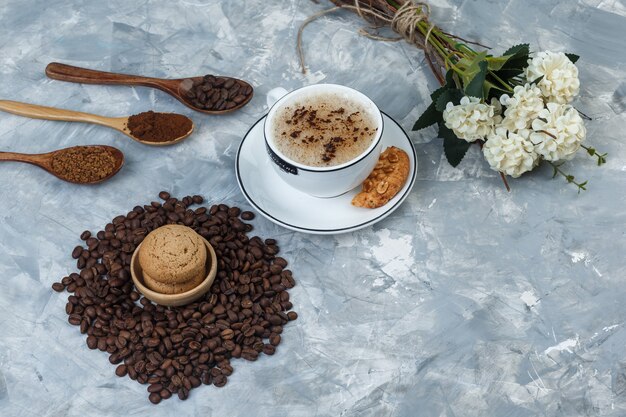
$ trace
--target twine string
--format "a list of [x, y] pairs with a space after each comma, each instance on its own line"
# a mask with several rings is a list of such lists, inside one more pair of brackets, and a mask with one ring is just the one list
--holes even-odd
[[374, 40], [392, 42], [398, 41], [403, 39], [412, 44], [425, 51], [428, 63], [434, 71], [433, 63], [440, 64], [440, 60], [429, 51], [428, 40], [435, 26], [430, 23], [429, 28], [425, 36], [416, 29], [419, 22], [429, 22], [430, 11], [430, 7], [427, 3], [408, 0], [398, 9], [392, 17], [386, 15], [379, 12], [372, 8], [365, 8], [361, 6], [359, 0], [355, 0], [354, 5], [343, 5], [324, 10], [313, 15], [306, 19], [300, 26], [297, 37], [297, 51], [299, 58], [302, 73], [306, 75], [306, 70], [305, 59], [302, 44], [302, 35], [305, 27], [318, 18], [341, 9], [347, 9], [355, 11], [360, 17], [366, 20], [374, 19], [389, 25], [394, 32], [398, 33], [401, 37], [388, 37], [369, 32], [363, 28], [359, 29], [358, 34]]

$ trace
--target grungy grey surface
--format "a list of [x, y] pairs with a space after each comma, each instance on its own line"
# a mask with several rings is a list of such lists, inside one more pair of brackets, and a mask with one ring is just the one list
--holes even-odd
[[[257, 217], [255, 233], [277, 238], [299, 284], [290, 292], [300, 319], [287, 326], [276, 355], [255, 362], [233, 361], [235, 371], [225, 388], [196, 388], [187, 402], [171, 399], [153, 407], [147, 400], [146, 387], [116, 376], [104, 353], [88, 350], [77, 328], [69, 325], [64, 311], [67, 295], [51, 292], [50, 285], [74, 269], [70, 253], [83, 229], [100, 230], [109, 219], [155, 197], [164, 188], [179, 196], [200, 193], [211, 201], [247, 206], [234, 177], [234, 154], [248, 127], [266, 112], [265, 94], [277, 85], [289, 89], [320, 82], [342, 83], [363, 91], [409, 131], [436, 85], [419, 51], [407, 44], [374, 42], [355, 33], [363, 23], [348, 11], [320, 18], [306, 29], [304, 38], [310, 74], [300, 75], [294, 48], [297, 29], [305, 18], [330, 5], [308, 1], [115, 1], [0, 0], [0, 97], [118, 116], [149, 110], [174, 111], [193, 117], [197, 132], [186, 142], [171, 148], [153, 148], [134, 143], [114, 131], [96, 126], [33, 120], [0, 113], [0, 149], [35, 153], [78, 144], [112, 144], [126, 152], [127, 166], [112, 180], [99, 186], [79, 187], [61, 182], [35, 167], [13, 163], [0, 163], [0, 415], [10, 417], [53, 416], [465, 416], [626, 416], [626, 264], [624, 257], [626, 214], [626, 52], [626, 2], [619, 0], [473, 1], [433, 0], [433, 19], [449, 32], [493, 46], [497, 54], [514, 43], [530, 42], [534, 50], [549, 49], [578, 53], [582, 91], [576, 107], [593, 118], [588, 124], [588, 143], [610, 154], [603, 168], [581, 153], [565, 167], [579, 179], [589, 179], [589, 191], [579, 194], [545, 167], [512, 182], [509, 194], [475, 148], [456, 170], [447, 164], [433, 130], [409, 134], [418, 148], [419, 178], [408, 200], [391, 216], [372, 227], [344, 235], [320, 237], [291, 232]], [[161, 92], [148, 89], [70, 84], [46, 79], [43, 68], [52, 60], [99, 69], [171, 77], [216, 73], [246, 78], [256, 87], [256, 95], [245, 109], [227, 116], [212, 117], [193, 112]]]

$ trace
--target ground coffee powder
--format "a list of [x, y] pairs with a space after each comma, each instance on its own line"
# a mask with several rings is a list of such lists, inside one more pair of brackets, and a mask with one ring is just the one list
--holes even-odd
[[185, 135], [192, 130], [193, 124], [189, 118], [183, 115], [172, 113], [158, 113], [149, 111], [130, 116], [128, 122], [127, 126], [132, 136], [141, 140], [148, 142], [169, 142]]

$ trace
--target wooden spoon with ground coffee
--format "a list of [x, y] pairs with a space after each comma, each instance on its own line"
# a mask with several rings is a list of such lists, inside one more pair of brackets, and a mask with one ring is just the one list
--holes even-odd
[[208, 114], [217, 115], [227, 113], [239, 109], [249, 102], [253, 95], [253, 87], [248, 83], [237, 78], [209, 75], [177, 79], [165, 79], [99, 71], [77, 67], [59, 63], [50, 63], [46, 68], [47, 76], [56, 80], [92, 84], [125, 85], [151, 87], [168, 93], [192, 109]]
[[171, 145], [180, 142], [191, 134], [193, 130], [193, 122], [186, 116], [174, 113], [158, 113], [150, 111], [127, 117], [119, 117], [115, 118], [56, 108], [5, 100], [0, 100], [0, 110], [22, 116], [41, 119], [92, 123], [109, 127], [118, 130], [133, 139], [143, 144], [155, 146]]
[[124, 154], [116, 148], [103, 145], [93, 145], [91, 146], [76, 146], [42, 154], [28, 154], [8, 152], [0, 152], [0, 161], [12, 161], [23, 162], [35, 165], [63, 180], [77, 184], [95, 184], [109, 179], [120, 170], [124, 162]]

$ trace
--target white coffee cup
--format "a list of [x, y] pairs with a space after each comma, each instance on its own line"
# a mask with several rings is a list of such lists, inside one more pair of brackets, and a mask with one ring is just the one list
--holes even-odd
[[[363, 182], [374, 168], [380, 155], [382, 145], [381, 140], [384, 126], [382, 114], [373, 101], [363, 94], [355, 90], [345, 86], [333, 84], [318, 84], [301, 88], [285, 94], [273, 104], [264, 122], [264, 135], [267, 152], [279, 177], [294, 188], [313, 196], [326, 198], [338, 196], [352, 190]], [[302, 102], [308, 96], [313, 96], [327, 93], [332, 94], [360, 104], [370, 116], [374, 123], [377, 130], [372, 142], [364, 152], [351, 160], [338, 165], [325, 167], [313, 166], [308, 166], [290, 159], [277, 149], [273, 135], [273, 125], [277, 111], [297, 101]], [[268, 96], [268, 102], [271, 95], [277, 95], [276, 90], [272, 90]]]

